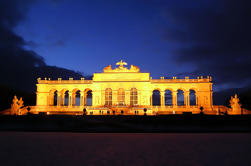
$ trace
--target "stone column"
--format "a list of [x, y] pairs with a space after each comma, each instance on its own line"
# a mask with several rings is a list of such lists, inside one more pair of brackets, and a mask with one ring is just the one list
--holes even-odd
[[61, 105], [64, 106], [65, 104], [65, 94], [62, 94], [62, 98]]
[[54, 106], [54, 93], [49, 96], [49, 100], [50, 106]]
[[[36, 105], [40, 105], [38, 104], [39, 102], [39, 92], [36, 92]], [[48, 101], [48, 96], [47, 99]]]
[[95, 89], [97, 90], [93, 91], [93, 97], [92, 102], [93, 102], [92, 106], [100, 106], [100, 102], [101, 96], [100, 89]]
[[83, 95], [83, 105], [86, 106], [87, 104], [87, 94], [84, 90]]
[[190, 106], [190, 91], [188, 91], [187, 95], [188, 93], [187, 98], [187, 104], [189, 108]]
[[116, 95], [118, 95], [118, 91], [116, 90], [117, 91], [112, 91], [112, 96], [113, 94], [112, 99], [112, 105], [118, 105], [117, 100], [118, 96]]
[[[101, 101], [100, 102], [103, 107], [105, 104], [105, 90], [101, 90], [101, 100], [100, 98]], [[113, 94], [112, 93], [112, 95], [113, 95]], [[112, 97], [113, 99], [113, 96]]]
[[130, 105], [130, 101], [131, 103], [130, 98], [130, 90], [125, 90], [125, 105]]
[[71, 107], [72, 105], [72, 92], [69, 91], [69, 97], [68, 106]]
[[183, 93], [184, 99], [184, 106], [187, 106], [187, 95], [186, 91], [182, 91], [185, 93]]
[[197, 91], [196, 96], [197, 101], [196, 102], [197, 106], [201, 105], [200, 99], [201, 101], [200, 97], [200, 93], [198, 92]]
[[92, 90], [92, 106], [96, 106], [96, 91]]
[[[50, 96], [48, 94], [47, 99], [47, 106], [50, 106]], [[37, 103], [37, 105], [38, 105], [38, 104]]]
[[60, 106], [61, 104], [61, 95], [59, 91], [57, 93], [57, 106]]
[[186, 107], [189, 107], [190, 106], [190, 102], [189, 91], [185, 91], [184, 94], [184, 103]]
[[213, 92], [214, 91], [210, 90], [210, 106], [214, 105], [213, 104]]
[[172, 97], [173, 107], [177, 107], [177, 91], [173, 91], [172, 95], [174, 95]]
[[161, 107], [164, 107], [165, 105], [165, 91], [160, 91], [160, 103]]
[[84, 92], [82, 91], [80, 91], [80, 106], [82, 106], [84, 102], [83, 101]]
[[139, 106], [142, 105], [142, 94], [141, 90], [137, 90], [137, 103]]
[[195, 96], [195, 100], [196, 98], [195, 105], [198, 106], [198, 96], [196, 95], [198, 95], [196, 91]]
[[84, 95], [84, 100], [83, 98], [84, 104], [84, 106], [87, 106], [87, 92], [85, 92]]
[[54, 104], [54, 92], [53, 94], [49, 94], [48, 100], [49, 104], [49, 106], [53, 106]]
[[72, 106], [75, 106], [76, 102], [76, 93], [72, 93]]

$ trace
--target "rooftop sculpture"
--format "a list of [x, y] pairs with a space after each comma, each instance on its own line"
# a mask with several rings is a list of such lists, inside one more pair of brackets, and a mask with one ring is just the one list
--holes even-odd
[[127, 63], [121, 60], [122, 61], [120, 61], [115, 64], [119, 66], [118, 67], [114, 69], [112, 69], [111, 65], [108, 66], [104, 68], [104, 72], [139, 72], [140, 70], [137, 66], [131, 65], [129, 70], [127, 67], [123, 67], [126, 65], [127, 65]]

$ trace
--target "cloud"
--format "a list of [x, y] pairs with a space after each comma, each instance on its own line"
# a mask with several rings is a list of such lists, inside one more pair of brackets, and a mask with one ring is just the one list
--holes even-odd
[[[17, 88], [22, 90], [35, 91], [35, 85], [37, 77], [51, 77], [53, 78], [62, 77], [65, 79], [69, 77], [66, 74], [72, 77], [78, 78], [81, 77], [81, 74], [73, 71], [57, 67], [47, 66], [45, 62], [43, 57], [39, 55], [34, 51], [25, 49], [24, 46], [28, 45], [30, 46], [36, 44], [31, 41], [26, 42], [22, 37], [14, 33], [13, 28], [19, 24], [25, 17], [28, 10], [30, 6], [35, 0], [10, 0], [1, 0], [0, 3], [0, 76], [0, 85], [7, 85], [11, 87]], [[57, 43], [59, 45], [63, 43]]]
[[[219, 85], [224, 84], [237, 87], [250, 85], [251, 81], [251, 73], [249, 69], [251, 65], [251, 46], [250, 48], [251, 40], [251, 9], [250, 11], [251, 1], [245, 0], [233, 1], [235, 0], [225, 0], [221, 1], [211, 1], [197, 2], [191, 5], [190, 1], [186, 4], [173, 6], [166, 9], [165, 18], [168, 23], [164, 37], [169, 42], [179, 45], [171, 50], [177, 63], [182, 64], [190, 64], [196, 67], [196, 70], [189, 75], [203, 74], [204, 75], [212, 75]], [[190, 7], [183, 7], [186, 5]]]
[[24, 19], [25, 14], [27, 11], [30, 4], [32, 4], [33, 1], [31, 0], [22, 0], [24, 1], [14, 0], [9, 1], [7, 0], [1, 0], [0, 3], [0, 21], [1, 27], [3, 26], [6, 28], [12, 28], [16, 26], [22, 19]]
[[26, 45], [32, 48], [38, 48], [40, 45], [37, 43], [33, 41], [26, 41], [25, 45]]
[[[27, 44], [22, 37], [14, 33], [12, 29], [24, 18], [28, 7], [32, 2], [33, 1], [25, 0], [21, 2], [17, 0], [15, 1], [16, 0], [10, 1], [4, 0], [0, 2], [0, 41], [1, 64], [2, 62], [1, 67], [4, 66], [9, 66], [13, 63], [17, 65], [24, 65], [30, 66], [45, 65], [43, 58], [35, 53], [35, 52], [28, 50], [26, 50], [22, 47]], [[14, 67], [16, 66], [11, 66]]]

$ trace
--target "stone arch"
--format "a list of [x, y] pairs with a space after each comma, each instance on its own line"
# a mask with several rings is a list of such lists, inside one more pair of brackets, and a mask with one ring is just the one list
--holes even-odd
[[164, 91], [168, 90], [172, 92], [172, 94], [175, 90], [172, 88], [168, 88], [170, 87], [166, 88], [165, 87]]
[[180, 90], [184, 92], [184, 94], [187, 90], [188, 89], [182, 88], [181, 87], [176, 90], [178, 92]]
[[79, 90], [77, 91], [76, 91], [74, 99], [74, 106], [80, 106], [81, 102], [80, 103], [81, 99], [81, 91]]
[[81, 98], [80, 100], [81, 96], [81, 92], [79, 88], [74, 88], [72, 91], [72, 106], [80, 106], [80, 102]]
[[[66, 88], [62, 88], [64, 89], [59, 90], [60, 94], [60, 104], [61, 106], [65, 106], [69, 104], [66, 104], [70, 102], [68, 100], [69, 96], [69, 90]], [[64, 98], [67, 97], [67, 100]]]
[[91, 91], [93, 90], [90, 88], [85, 88], [84, 91], [84, 93], [88, 93], [86, 92]]
[[189, 102], [191, 106], [197, 105], [197, 95], [195, 90], [194, 89], [190, 89], [189, 92]]
[[58, 90], [62, 96], [68, 89], [66, 88], [62, 88], [64, 89]]
[[161, 104], [161, 96], [160, 92], [162, 92], [158, 89], [154, 89], [152, 92], [152, 105], [155, 106], [160, 106]]
[[93, 101], [93, 97], [92, 90], [90, 88], [86, 88], [84, 91], [84, 105], [87, 106], [92, 106]]
[[173, 94], [172, 90], [168, 89], [166, 89], [165, 92], [164, 96], [165, 98], [165, 106], [172, 106], [173, 104], [173, 95], [171, 94]]
[[68, 106], [69, 104], [70, 95], [69, 94], [69, 90], [65, 90], [63, 96], [63, 106]]
[[74, 88], [72, 91], [72, 93], [77, 93], [75, 92], [80, 91], [80, 89], [78, 88]]
[[48, 105], [51, 106], [56, 106], [58, 101], [57, 100], [57, 95], [58, 97], [57, 93], [58, 93], [57, 89], [54, 88], [49, 91], [48, 101]]
[[163, 91], [159, 88], [154, 88], [153, 90], [152, 88], [152, 92], [156, 90], [160, 92]]
[[190, 88], [189, 91], [191, 90], [195, 91], [196, 94], [198, 91], [196, 88]]
[[53, 102], [53, 106], [57, 106], [59, 102], [58, 99], [58, 93], [57, 89], [54, 93]]
[[180, 106], [184, 106], [185, 105], [185, 101], [184, 98], [185, 100], [184, 95], [185, 91], [182, 89], [178, 89], [177, 92], [177, 105]]

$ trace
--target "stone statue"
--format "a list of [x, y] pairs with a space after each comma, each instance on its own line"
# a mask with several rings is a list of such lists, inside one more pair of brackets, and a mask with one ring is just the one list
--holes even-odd
[[132, 65], [131, 64], [130, 71], [133, 72], [139, 72], [140, 71], [139, 67]]
[[238, 99], [237, 95], [236, 93], [234, 97], [231, 96], [230, 103], [230, 105], [232, 109], [232, 114], [241, 114], [241, 104], [239, 104], [239, 97]]
[[21, 114], [21, 110], [20, 109], [24, 106], [23, 103], [24, 103], [21, 96], [20, 100], [18, 100], [17, 96], [14, 96], [13, 101], [12, 105], [11, 103], [11, 107], [10, 111], [11, 115], [20, 115]]
[[132, 64], [130, 69], [129, 69], [126, 67], [124, 67], [128, 64], [127, 63], [121, 60], [122, 61], [120, 61], [115, 64], [119, 66], [118, 67], [114, 69], [112, 69], [111, 65], [110, 65], [106, 67], [105, 67], [103, 71], [106, 72], [138, 72], [140, 71], [139, 67], [133, 65]]
[[10, 112], [11, 110], [10, 114], [13, 115], [17, 113], [17, 111], [19, 108], [17, 96], [14, 96], [13, 101], [12, 99], [13, 103], [11, 105], [11, 109]]
[[16, 94], [13, 99], [13, 105], [18, 105], [18, 100]]
[[23, 105], [24, 101], [23, 103], [22, 96], [18, 102], [19, 106], [21, 107], [25, 106]]
[[104, 68], [104, 72], [107, 72], [112, 71], [111, 63], [110, 65]]
[[123, 66], [128, 64], [127, 63], [121, 60], [122, 61], [117, 62], [116, 65], [119, 65], [119, 68], [122, 69], [125, 67]]

